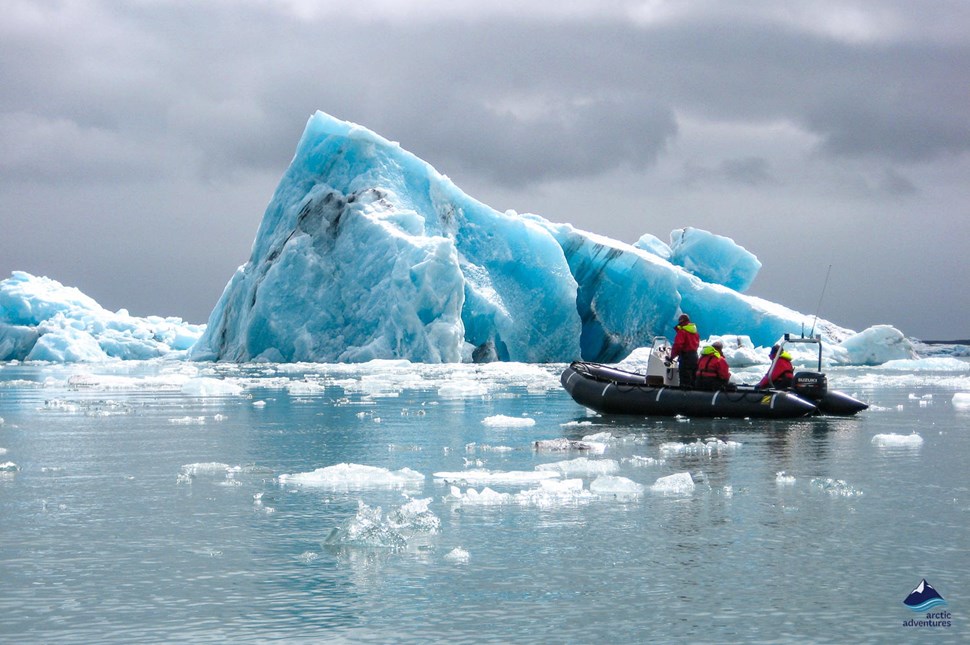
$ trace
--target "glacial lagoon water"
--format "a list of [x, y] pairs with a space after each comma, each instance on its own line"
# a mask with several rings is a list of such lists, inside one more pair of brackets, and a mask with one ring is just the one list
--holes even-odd
[[[603, 418], [576, 405], [557, 384], [562, 365], [427, 366], [388, 362], [359, 365], [238, 365], [150, 362], [84, 366], [7, 364], [0, 374], [0, 642], [32, 643], [266, 642], [422, 643], [863, 642], [966, 642], [970, 635], [970, 413], [959, 394], [970, 392], [970, 372], [874, 368], [830, 369], [830, 384], [872, 404], [858, 417], [788, 421]], [[902, 602], [924, 578], [944, 597], [948, 626], [906, 626], [924, 618]], [[535, 473], [567, 473], [543, 486]]]

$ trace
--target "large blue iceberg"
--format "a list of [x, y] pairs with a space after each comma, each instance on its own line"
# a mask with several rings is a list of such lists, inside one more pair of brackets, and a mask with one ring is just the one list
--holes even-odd
[[785, 334], [813, 328], [833, 346], [846, 341], [832, 356], [836, 362], [873, 362], [914, 356], [911, 344], [896, 330], [884, 326], [863, 335], [744, 293], [762, 266], [755, 256], [729, 239], [699, 229], [675, 229], [668, 244], [647, 233], [633, 246], [531, 214], [501, 213], [471, 198], [425, 162], [369, 130], [318, 112], [309, 120], [294, 157], [264, 214], [248, 261], [234, 273], [205, 325], [191, 325], [176, 318], [135, 318], [124, 311], [108, 312], [78, 290], [20, 272], [0, 282], [0, 360], [88, 361], [186, 356], [198, 360], [297, 362], [362, 362], [374, 359], [402, 359], [428, 363], [485, 361], [562, 362], [578, 359], [616, 363], [660, 336], [670, 336], [679, 313], [688, 311], [705, 338], [744, 334], [746, 347], [768, 347]]
[[755, 257], [728, 239], [693, 229], [675, 231], [670, 243], [629, 245], [533, 215], [499, 212], [471, 198], [425, 162], [369, 130], [318, 112], [309, 121], [294, 157], [264, 215], [249, 260], [233, 276], [209, 319], [207, 330], [190, 354], [196, 358], [241, 361], [364, 361], [377, 358], [401, 358], [422, 362], [489, 360], [557, 362], [579, 359], [614, 362], [669, 331], [681, 311], [689, 312], [704, 334], [746, 333], [756, 344], [769, 345], [783, 334], [811, 327], [837, 342], [852, 334], [849, 330], [743, 293], [761, 266]]

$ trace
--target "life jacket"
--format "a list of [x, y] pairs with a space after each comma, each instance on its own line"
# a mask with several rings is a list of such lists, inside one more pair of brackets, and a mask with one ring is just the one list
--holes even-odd
[[696, 374], [697, 378], [710, 378], [724, 380], [718, 365], [724, 360], [721, 354], [712, 346], [707, 346], [702, 350]]
[[676, 333], [672, 349], [672, 358], [676, 357], [683, 352], [691, 352], [696, 351], [700, 344], [700, 340], [695, 323], [686, 323], [688, 324], [675, 326]]

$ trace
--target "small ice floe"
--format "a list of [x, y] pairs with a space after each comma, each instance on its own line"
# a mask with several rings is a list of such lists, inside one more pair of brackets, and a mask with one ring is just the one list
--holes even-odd
[[572, 476], [610, 475], [619, 471], [619, 463], [611, 459], [590, 459], [585, 457], [581, 457], [576, 459], [545, 464], [540, 464], [535, 467], [537, 471], [553, 471], [567, 477]]
[[454, 380], [445, 383], [438, 388], [438, 394], [440, 398], [452, 399], [482, 397], [488, 395], [488, 388], [484, 383], [474, 380]]
[[203, 416], [194, 417], [188, 416], [177, 418], [172, 418], [168, 419], [169, 423], [175, 425], [205, 425], [205, 417]]
[[292, 485], [325, 488], [334, 490], [387, 489], [403, 488], [421, 485], [426, 477], [422, 474], [406, 467], [393, 472], [387, 468], [347, 463], [342, 463], [337, 465], [320, 468], [310, 472], [280, 475], [278, 480], [281, 485]]
[[310, 551], [305, 551], [296, 558], [301, 562], [305, 564], [309, 564], [318, 559], [319, 555], [317, 553]]
[[201, 462], [197, 463], [186, 464], [181, 467], [181, 472], [191, 476], [210, 475], [223, 475], [229, 472], [231, 468], [228, 464], [219, 462]]
[[636, 467], [648, 467], [661, 465], [667, 462], [663, 459], [658, 459], [645, 456], [634, 455], [630, 457], [621, 459], [623, 463]]
[[951, 403], [954, 408], [961, 411], [970, 411], [970, 392], [958, 392], [953, 395]]
[[8, 473], [15, 472], [19, 470], [18, 466], [13, 461], [9, 461], [5, 462], [0, 462], [0, 473]]
[[603, 454], [607, 446], [603, 443], [572, 440], [564, 438], [556, 438], [558, 439], [540, 440], [534, 442], [534, 450], [542, 452], [586, 451], [592, 454]]
[[198, 377], [187, 380], [181, 387], [181, 392], [186, 395], [206, 398], [213, 397], [240, 396], [244, 389], [238, 384], [221, 379], [206, 377]]
[[306, 381], [293, 381], [286, 385], [286, 389], [291, 396], [306, 396], [320, 394], [325, 391], [325, 387], [322, 383]]
[[497, 415], [484, 418], [481, 424], [488, 427], [500, 427], [504, 428], [525, 427], [530, 427], [535, 425], [535, 419], [524, 417], [514, 417], [502, 415]]
[[659, 449], [661, 456], [687, 455], [692, 456], [711, 456], [723, 454], [729, 454], [734, 452], [741, 448], [742, 443], [733, 441], [726, 441], [716, 438], [709, 438], [703, 441], [698, 440], [693, 443], [688, 444], [677, 442], [667, 442], [660, 445]]
[[444, 559], [456, 563], [467, 563], [470, 559], [470, 555], [468, 551], [459, 546], [454, 549], [444, 556]]
[[545, 471], [490, 471], [486, 469], [472, 469], [474, 470], [456, 471], [450, 472], [444, 471], [433, 473], [433, 479], [455, 484], [473, 485], [513, 485], [532, 484], [553, 479], [560, 480], [560, 473]]
[[815, 478], [811, 480], [811, 484], [814, 488], [827, 493], [835, 497], [851, 497], [862, 496], [863, 492], [855, 489], [843, 480], [839, 480], [832, 478]]
[[650, 488], [651, 492], [667, 495], [676, 496], [684, 496], [693, 494], [695, 487], [694, 481], [689, 472], [683, 472], [659, 478], [655, 482]]
[[546, 508], [555, 506], [570, 505], [591, 501], [595, 496], [588, 490], [584, 490], [582, 479], [567, 479], [565, 480], [549, 480], [541, 481], [538, 487], [520, 492], [514, 495], [513, 499], [515, 503], [522, 505], [535, 506]]
[[621, 476], [603, 475], [596, 478], [590, 485], [590, 492], [601, 497], [606, 496], [610, 496], [620, 499], [630, 499], [635, 498], [643, 494], [645, 487], [641, 484]]
[[514, 447], [502, 445], [497, 445], [481, 444], [476, 448], [482, 452], [506, 453], [514, 451]]
[[443, 497], [443, 501], [449, 503], [457, 503], [465, 505], [489, 506], [506, 504], [512, 502], [512, 495], [508, 493], [500, 493], [486, 486], [479, 492], [473, 488], [469, 488], [463, 493], [459, 486], [450, 486], [448, 495]]
[[252, 406], [255, 408], [263, 408], [267, 405], [265, 400], [255, 400], [257, 401], [253, 401]]
[[908, 435], [890, 433], [886, 434], [878, 434], [874, 435], [871, 441], [872, 445], [882, 448], [918, 448], [922, 446], [923, 442], [923, 438], [915, 432]]
[[0, 456], [6, 455], [8, 451], [6, 448], [0, 447]]
[[795, 484], [796, 480], [794, 476], [789, 475], [784, 471], [778, 471], [776, 474], [776, 484], [781, 485], [789, 486]]
[[431, 498], [419, 500], [411, 499], [401, 507], [392, 511], [385, 517], [380, 507], [371, 508], [359, 500], [357, 514], [345, 527], [333, 529], [325, 541], [328, 546], [351, 547], [384, 548], [395, 550], [404, 550], [413, 538], [437, 533], [440, 528], [440, 520], [428, 508]]

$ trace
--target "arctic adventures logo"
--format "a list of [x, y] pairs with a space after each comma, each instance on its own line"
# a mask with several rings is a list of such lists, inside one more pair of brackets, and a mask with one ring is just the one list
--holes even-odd
[[938, 611], [934, 612], [930, 610], [947, 605], [945, 599], [923, 578], [919, 584], [907, 597], [903, 602], [908, 608], [915, 612], [926, 612], [925, 617], [921, 619], [914, 618], [903, 622], [903, 627], [938, 627], [949, 628], [952, 624], [950, 611]]

